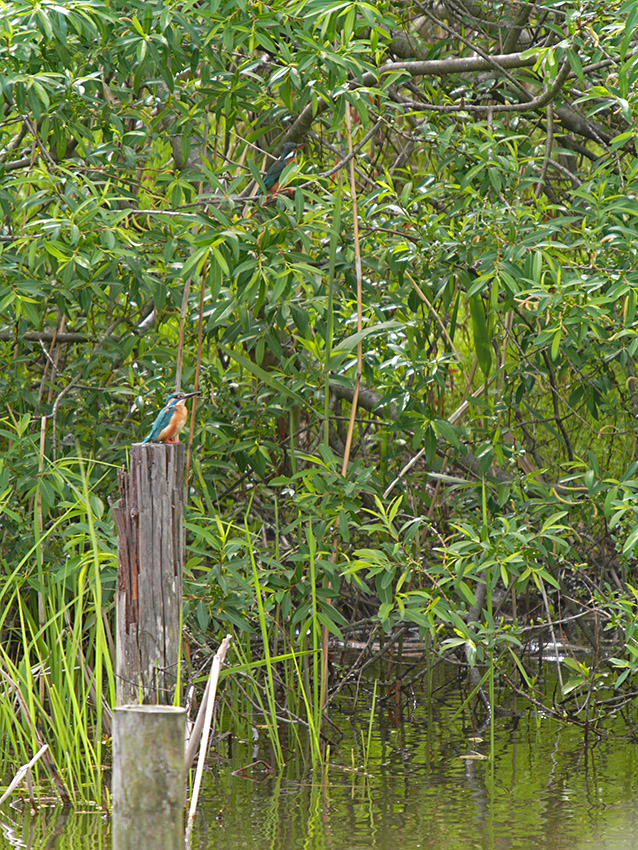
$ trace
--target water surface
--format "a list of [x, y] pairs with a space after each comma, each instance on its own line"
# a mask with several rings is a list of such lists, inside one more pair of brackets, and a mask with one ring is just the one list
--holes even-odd
[[[356, 850], [361, 847], [382, 850], [456, 850], [524, 848], [528, 850], [628, 850], [638, 846], [638, 745], [633, 737], [638, 725], [611, 718], [598, 736], [590, 735], [586, 747], [583, 730], [529, 713], [518, 719], [497, 719], [494, 732], [494, 759], [490, 759], [490, 729], [481, 731], [468, 713], [458, 713], [460, 698], [448, 689], [429, 701], [422, 693], [404, 700], [402, 718], [383, 704], [376, 705], [368, 746], [368, 715], [359, 707], [354, 715], [347, 696], [331, 718], [344, 737], [332, 744], [326, 769], [310, 770], [292, 752], [282, 773], [269, 770], [273, 763], [267, 742], [222, 739], [210, 758], [192, 842], [193, 850], [266, 850]], [[109, 821], [97, 812], [72, 812], [67, 816], [47, 807], [32, 815], [4, 804], [0, 810], [0, 850], [16, 847], [84, 850], [110, 847]]]
[[405, 850], [414, 848], [454, 850], [516, 848], [555, 850], [582, 848], [635, 848], [638, 844], [638, 747], [619, 722], [592, 746], [584, 747], [582, 730], [527, 716], [512, 729], [512, 720], [496, 722], [494, 760], [480, 757], [489, 754], [489, 740], [473, 740], [471, 727], [461, 736], [457, 722], [446, 726], [445, 711], [428, 729], [416, 719], [395, 729], [382, 722], [376, 728], [367, 764], [361, 767], [361, 747], [342, 745], [332, 758], [324, 781], [314, 776], [269, 776], [258, 766], [241, 778], [219, 765], [208, 777], [194, 847], [230, 850], [254, 846], [291, 850], [310, 848]]

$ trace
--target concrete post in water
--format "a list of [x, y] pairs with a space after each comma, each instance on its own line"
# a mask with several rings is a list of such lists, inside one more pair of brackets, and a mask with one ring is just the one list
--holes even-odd
[[185, 730], [186, 710], [180, 707], [147, 705], [125, 705], [114, 708], [112, 791], [112, 850], [184, 850], [185, 764]]
[[182, 576], [184, 552], [183, 512], [184, 490], [184, 444], [138, 443], [131, 447], [129, 474], [123, 468], [119, 473], [120, 501], [112, 509], [118, 533], [118, 571], [116, 613], [116, 668], [118, 705], [133, 703], [172, 704], [176, 684], [181, 634]]

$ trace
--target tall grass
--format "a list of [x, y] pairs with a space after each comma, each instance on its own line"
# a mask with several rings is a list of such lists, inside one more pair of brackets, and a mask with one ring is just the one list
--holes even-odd
[[264, 718], [269, 730], [271, 743], [274, 749], [278, 766], [282, 765], [284, 760], [278, 732], [277, 707], [275, 692], [275, 682], [273, 660], [270, 651], [270, 643], [265, 609], [256, 561], [253, 550], [250, 546], [250, 537], [248, 540], [257, 605], [265, 658], [267, 682], [264, 690], [268, 708], [264, 712]]
[[[292, 715], [299, 717], [307, 728], [311, 762], [314, 766], [321, 758], [321, 740], [320, 736], [322, 708], [321, 701], [322, 686], [321, 673], [323, 666], [320, 659], [322, 626], [318, 616], [316, 600], [317, 592], [314, 556], [316, 552], [314, 536], [310, 527], [308, 531], [309, 554], [310, 590], [312, 601], [310, 617], [302, 623], [298, 634], [287, 634], [287, 651], [274, 657], [271, 653], [271, 646], [279, 643], [279, 624], [267, 614], [257, 563], [251, 537], [247, 533], [247, 545], [253, 572], [253, 578], [264, 657], [264, 681], [261, 687], [256, 679], [252, 681], [260, 693], [258, 697], [264, 712], [264, 721], [267, 727], [278, 765], [282, 766], [285, 762], [279, 732], [278, 692], [284, 691], [285, 706]], [[255, 668], [244, 661], [244, 669]], [[311, 644], [310, 650], [306, 648], [309, 637]]]
[[55, 478], [57, 490], [64, 493], [56, 518], [44, 530], [39, 520], [40, 498], [34, 498], [36, 542], [7, 577], [0, 590], [0, 742], [4, 755], [4, 769], [7, 774], [30, 759], [44, 742], [50, 747], [47, 757], [34, 768], [36, 785], [42, 794], [53, 785], [60, 796], [68, 795], [68, 801], [91, 800], [100, 806], [106, 798], [103, 782], [105, 736], [110, 729], [110, 709], [115, 691], [112, 657], [103, 615], [101, 570], [114, 566], [115, 552], [107, 549], [103, 538], [96, 529], [104, 507], [94, 494], [82, 458], [66, 459], [44, 471]]
[[[4, 756], [3, 768], [8, 777], [47, 743], [49, 748], [48, 762], [43, 758], [33, 769], [35, 784], [41, 794], [55, 793], [71, 802], [92, 801], [100, 806], [107, 802], [108, 791], [103, 784], [104, 769], [109, 765], [110, 708], [115, 702], [114, 648], [108, 625], [109, 593], [103, 580], [115, 578], [117, 545], [112, 523], [95, 491], [100, 484], [96, 465], [77, 457], [66, 457], [53, 464], [41, 457], [42, 473], [32, 493], [33, 539], [23, 543], [23, 556], [10, 572], [5, 564], [5, 580], [0, 586], [0, 743]], [[238, 711], [232, 713], [232, 732], [246, 733], [246, 721], [265, 726], [276, 764], [282, 766], [290, 757], [288, 750], [305, 751], [313, 765], [321, 759], [322, 628], [319, 593], [323, 576], [316, 563], [318, 544], [310, 525], [305, 534], [308, 559], [303, 586], [308, 594], [302, 618], [282, 616], [273, 577], [278, 575], [279, 565], [263, 561], [256, 538], [247, 525], [242, 541], [244, 579], [247, 623], [257, 623], [261, 639], [257, 648], [251, 645], [248, 629], [232, 643], [236, 661], [224, 671], [228, 687], [236, 691]], [[237, 553], [240, 541], [229, 526], [224, 540]], [[223, 545], [215, 519], [204, 514], [198, 520], [211, 522], [218, 546]], [[0, 508], [9, 510], [7, 501]]]

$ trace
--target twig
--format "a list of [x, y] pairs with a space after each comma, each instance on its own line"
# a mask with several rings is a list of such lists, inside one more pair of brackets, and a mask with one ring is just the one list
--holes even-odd
[[12, 331], [0, 331], [0, 341], [36, 341], [66, 343], [87, 343], [92, 341], [91, 337], [85, 334], [70, 332], [58, 333], [54, 330], [50, 331], [28, 331], [23, 334], [18, 336]]
[[564, 688], [560, 663], [558, 646], [555, 633], [554, 626], [545, 587], [544, 581], [540, 577], [540, 587], [547, 616], [547, 619], [553, 644], [556, 663], [558, 681], [562, 692], [563, 694]]
[[448, 26], [441, 20], [430, 12], [428, 8], [424, 7], [421, 3], [417, 2], [416, 4], [423, 14], [427, 16], [436, 25], [447, 31], [452, 37], [461, 41], [475, 53], [482, 57], [491, 67], [506, 77], [513, 85], [519, 89], [525, 99], [531, 99], [524, 87], [522, 83], [512, 76], [505, 67], [484, 51], [480, 47], [476, 42], [471, 42], [463, 37], [460, 33]]
[[534, 697], [527, 691], [522, 690], [511, 678], [506, 672], [502, 675], [514, 692], [525, 699], [537, 708], [541, 712], [543, 716], [549, 716], [563, 723], [570, 723], [582, 727], [586, 726], [585, 721], [580, 720], [573, 715], [567, 716], [565, 712], [558, 711], [554, 708], [552, 708], [540, 700]]
[[[47, 361], [43, 370], [42, 378], [40, 388], [39, 396], [40, 398], [40, 403], [44, 394], [44, 390], [47, 378], [48, 369], [51, 365], [52, 372], [51, 379], [52, 385], [55, 380], [55, 376], [57, 369], [56, 363], [44, 344], [43, 340], [40, 338], [39, 343]], [[53, 340], [52, 348], [55, 347], [55, 340]]]
[[547, 162], [548, 166], [550, 166], [566, 177], [571, 181], [574, 186], [578, 187], [582, 186], [582, 181], [574, 174], [568, 169], [560, 163], [550, 158]]
[[423, 447], [403, 466], [399, 473], [386, 489], [383, 494], [383, 500], [387, 499], [390, 494], [395, 487], [405, 476], [426, 452], [427, 448]]
[[58, 169], [58, 165], [44, 146], [39, 136], [37, 129], [25, 114], [23, 118], [25, 124], [28, 128], [37, 146], [41, 152], [44, 158], [50, 165], [53, 169]]
[[455, 347], [452, 339], [449, 334], [444, 322], [443, 322], [438, 313], [409, 272], [405, 273], [419, 298], [423, 301], [433, 314], [441, 328], [443, 333], [449, 344], [451, 349], [459, 362], [459, 366], [461, 363], [461, 358]]
[[[352, 144], [351, 136], [349, 136], [349, 153], [344, 157], [339, 159], [336, 165], [327, 171], [318, 173], [316, 178], [329, 178], [338, 171], [346, 164], [350, 164], [359, 153], [367, 142], [376, 132], [380, 126], [384, 123], [383, 119], [379, 119], [370, 130], [357, 145], [353, 149]], [[310, 185], [311, 181], [307, 183], [302, 185]]]
[[395, 633], [377, 652], [370, 656], [364, 664], [357, 670], [352, 667], [330, 695], [328, 701], [329, 703], [341, 689], [348, 679], [355, 675], [355, 671], [360, 676], [366, 669], [375, 663], [387, 653], [391, 647], [399, 641], [404, 635], [408, 628], [407, 624], [402, 624]]
[[350, 669], [342, 676], [340, 681], [333, 690], [330, 695], [330, 700], [331, 702], [353, 675], [359, 670], [358, 666], [374, 641], [374, 638], [380, 625], [376, 624], [370, 633], [367, 640], [356, 659], [350, 667]]
[[[59, 405], [64, 395], [78, 383], [83, 375], [79, 370], [75, 377], [71, 379], [69, 383], [63, 388], [56, 398], [51, 414], [52, 424], [52, 430], [53, 450], [52, 452], [54, 463], [57, 459], [57, 416]], [[100, 349], [105, 340], [106, 340], [121, 321], [118, 319], [112, 322], [98, 342], [93, 352], [93, 354]]]
[[[307, 729], [310, 729], [310, 724], [298, 716], [288, 709], [277, 706], [278, 710], [287, 711], [287, 715], [275, 713], [275, 716], [278, 722], [290, 725], [295, 725], [302, 726]], [[251, 706], [259, 712], [263, 712], [263, 706], [254, 700], [237, 679], [234, 683], [243, 696]], [[281, 680], [278, 677], [278, 684], [281, 684]]]

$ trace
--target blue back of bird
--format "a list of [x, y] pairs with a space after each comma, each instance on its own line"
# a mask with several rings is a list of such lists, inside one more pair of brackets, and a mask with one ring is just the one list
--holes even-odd
[[147, 442], [155, 440], [166, 426], [170, 423], [177, 400], [175, 396], [178, 395], [174, 393], [168, 396], [166, 403], [158, 415], [152, 427], [150, 432], [143, 442]]

